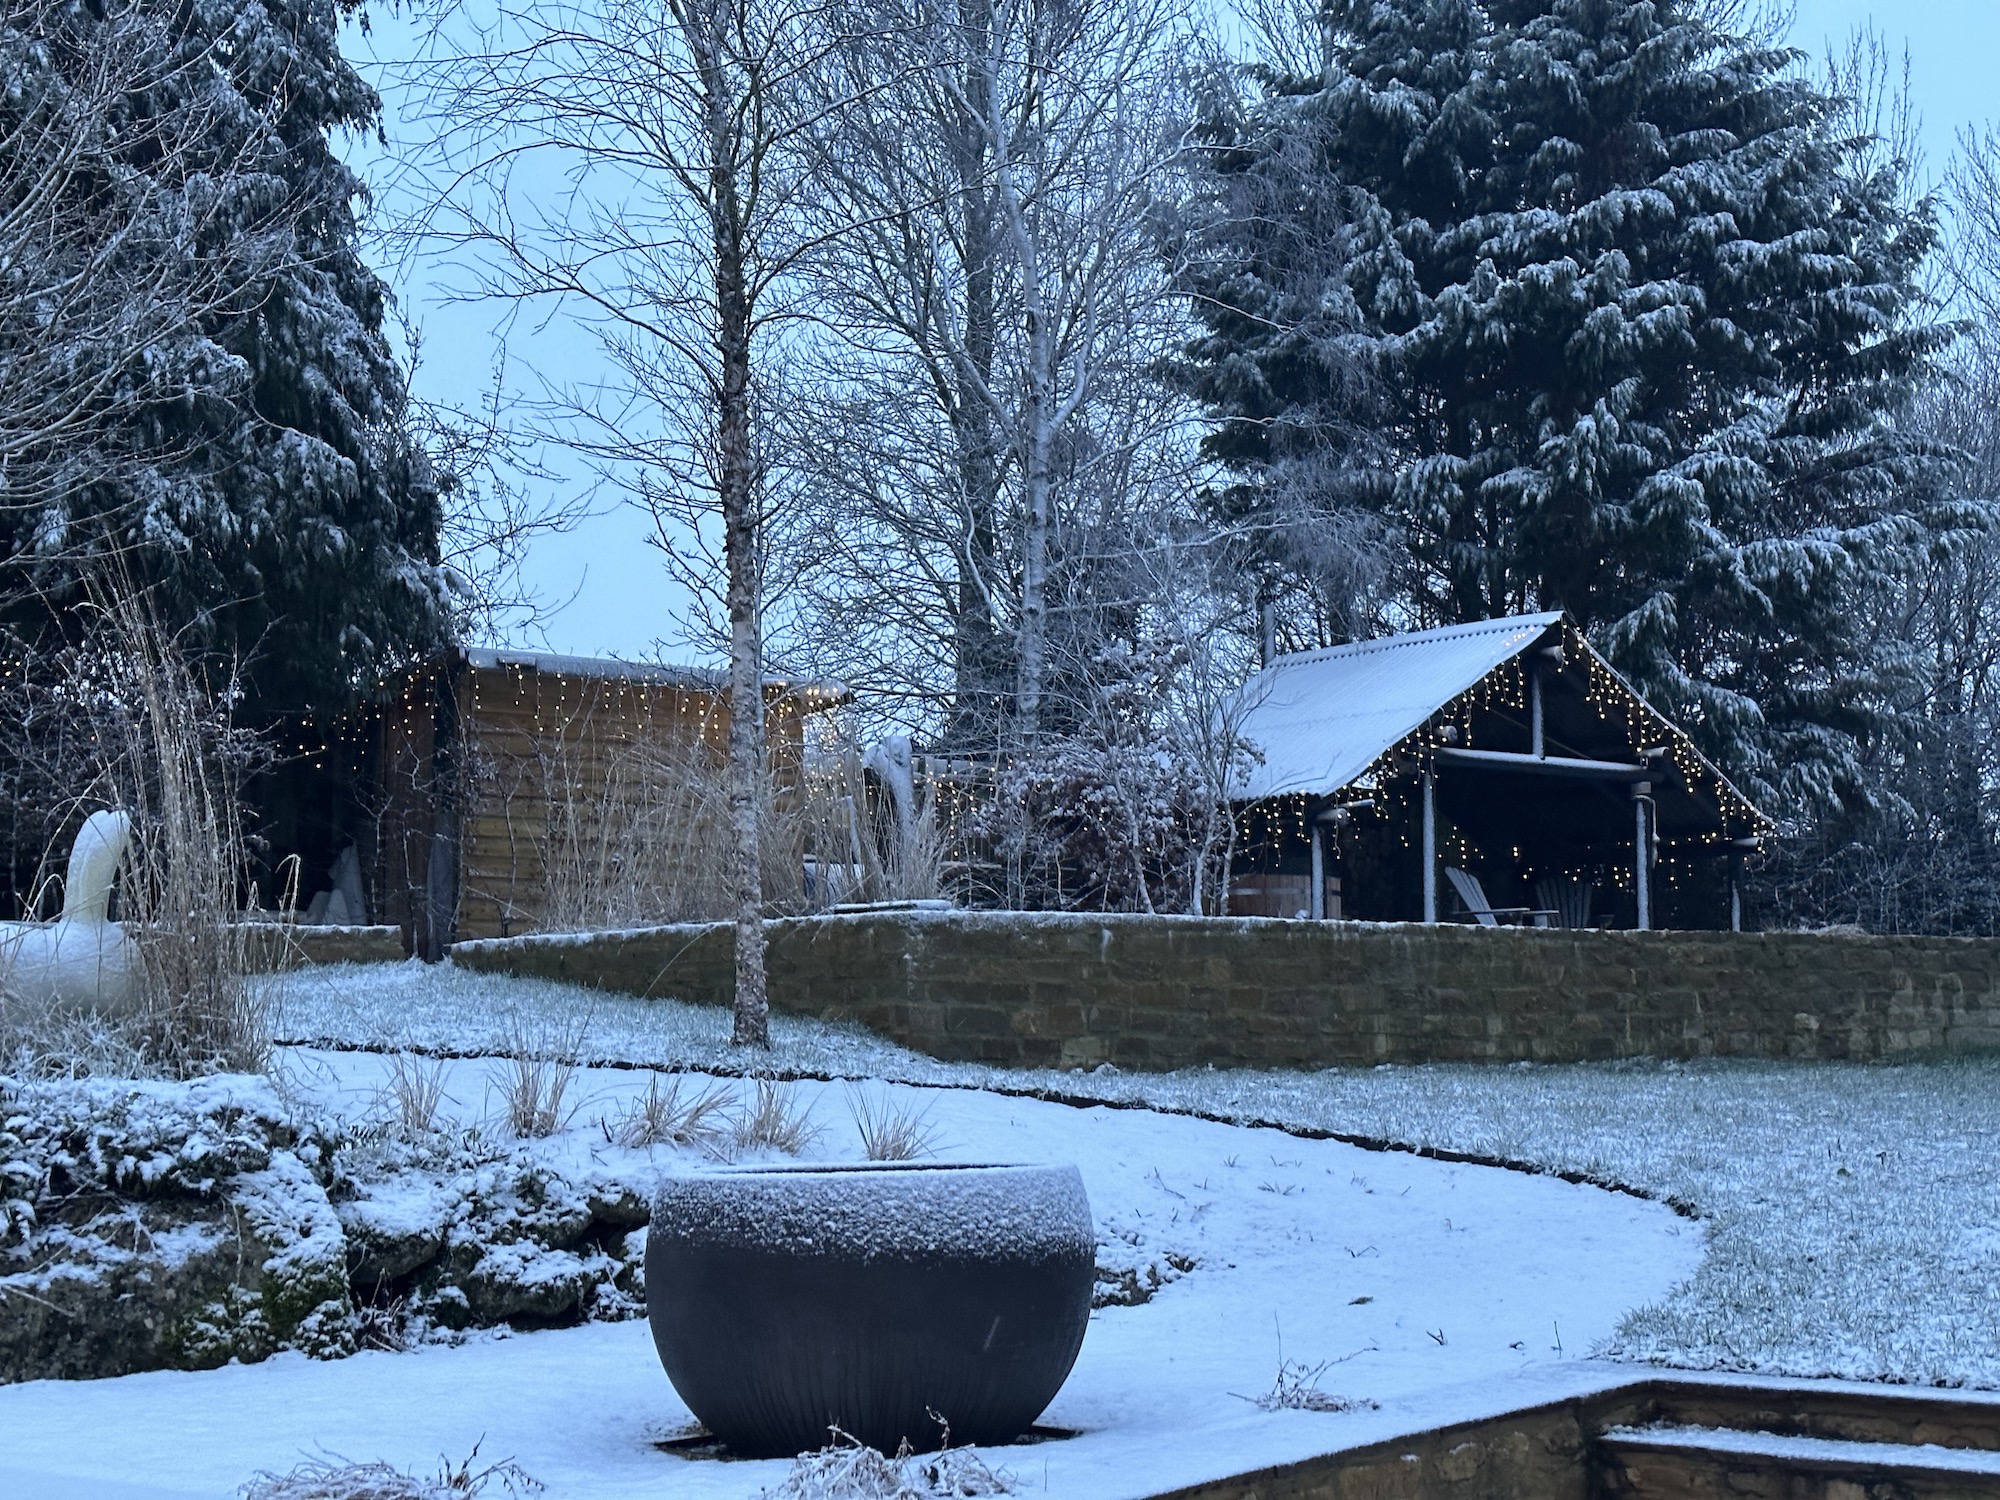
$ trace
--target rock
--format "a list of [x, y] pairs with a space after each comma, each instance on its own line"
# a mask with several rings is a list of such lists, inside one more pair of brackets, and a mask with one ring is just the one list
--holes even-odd
[[28, 1217], [10, 1216], [0, 1252], [0, 1380], [100, 1377], [162, 1367], [193, 1368], [264, 1357], [280, 1346], [329, 1357], [351, 1351], [354, 1314], [347, 1287], [345, 1238], [319, 1177], [328, 1152], [325, 1140], [295, 1128], [265, 1080], [220, 1076], [187, 1084], [92, 1082], [10, 1086], [6, 1137], [7, 1179], [22, 1186]]
[[371, 1290], [399, 1282], [437, 1258], [443, 1248], [448, 1227], [461, 1206], [461, 1195], [432, 1180], [414, 1176], [373, 1185], [378, 1194], [341, 1202], [334, 1207], [346, 1236], [349, 1278], [358, 1289]]
[[650, 1196], [632, 1183], [597, 1176], [585, 1182], [586, 1208], [597, 1223], [613, 1229], [627, 1230], [644, 1228], [649, 1222], [651, 1214]]
[[552, 1322], [579, 1311], [600, 1282], [609, 1280], [615, 1269], [603, 1255], [585, 1259], [570, 1251], [544, 1248], [525, 1240], [487, 1247], [459, 1282], [476, 1321], [483, 1323], [523, 1320]]
[[109, 1376], [156, 1368], [204, 1368], [293, 1348], [321, 1358], [352, 1353], [365, 1335], [374, 1346], [504, 1321], [535, 1325], [642, 1314], [645, 1192], [601, 1172], [575, 1183], [521, 1143], [493, 1143], [473, 1133], [408, 1140], [368, 1131], [342, 1140], [291, 1117], [264, 1079], [221, 1077], [180, 1084], [114, 1081], [0, 1085], [0, 1381]]

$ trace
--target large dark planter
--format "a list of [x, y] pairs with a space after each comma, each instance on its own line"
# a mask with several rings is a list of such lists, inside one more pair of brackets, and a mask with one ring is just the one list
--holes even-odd
[[748, 1456], [785, 1456], [825, 1446], [830, 1425], [888, 1453], [905, 1440], [919, 1451], [938, 1447], [942, 1416], [953, 1444], [1010, 1442], [1030, 1425], [1059, 1390], [1077, 1357], [1089, 1316], [1095, 1245], [1088, 1200], [1075, 1167], [870, 1164], [725, 1170], [666, 1179], [655, 1204], [647, 1246], [646, 1277], [651, 1327], [665, 1371], [693, 1414], [730, 1449]]

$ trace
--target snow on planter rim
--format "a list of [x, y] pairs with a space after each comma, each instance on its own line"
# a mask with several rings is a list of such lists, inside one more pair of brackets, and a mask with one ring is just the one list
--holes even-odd
[[1095, 1231], [1080, 1172], [1074, 1165], [974, 1163], [853, 1163], [743, 1167], [670, 1174], [661, 1180], [653, 1210], [653, 1231], [692, 1246], [838, 1255], [867, 1261], [945, 1256], [972, 1259], [1054, 1259], [1095, 1255]]

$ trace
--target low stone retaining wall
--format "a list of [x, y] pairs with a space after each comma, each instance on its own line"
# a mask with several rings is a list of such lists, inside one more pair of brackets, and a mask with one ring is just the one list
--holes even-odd
[[[2000, 1048], [2000, 941], [1790, 933], [1755, 934], [1581, 931], [1227, 919], [897, 911], [769, 922], [770, 1001], [779, 1011], [852, 1021], [939, 1058], [1027, 1066], [1320, 1066], [1429, 1061], [1570, 1061], [1640, 1056], [1871, 1059]], [[718, 925], [665, 927], [579, 936], [548, 935], [458, 943], [451, 958], [468, 968], [558, 979], [625, 993], [722, 1005], [733, 996], [731, 929]]]
[[[1150, 1500], [1491, 1500], [1498, 1496], [1554, 1500], [1632, 1500], [1636, 1497], [1786, 1496], [1790, 1500], [1935, 1496], [1963, 1500], [2000, 1494], [2000, 1481], [1986, 1462], [2000, 1449], [2000, 1405], [1990, 1393], [1941, 1392], [1677, 1372], [1635, 1377], [1630, 1368], [1581, 1363], [1455, 1390], [1431, 1399], [1443, 1413], [1470, 1406], [1476, 1413], [1373, 1440], [1364, 1438], [1317, 1457], [1154, 1495]], [[1689, 1453], [1687, 1466], [1662, 1485], [1658, 1471], [1639, 1476], [1626, 1470], [1618, 1432], [1658, 1424], [1694, 1437], [1707, 1433], [1739, 1439], [1743, 1452]], [[1574, 1386], [1575, 1394], [1510, 1408], [1510, 1399], [1539, 1383]], [[1952, 1457], [1974, 1460], [1973, 1468], [1937, 1477], [1922, 1470]], [[1348, 1416], [1348, 1425], [1378, 1425], [1370, 1416]]]
[[252, 967], [263, 973], [311, 964], [399, 962], [408, 957], [400, 927], [392, 926], [311, 926], [262, 922], [248, 927], [247, 957]]

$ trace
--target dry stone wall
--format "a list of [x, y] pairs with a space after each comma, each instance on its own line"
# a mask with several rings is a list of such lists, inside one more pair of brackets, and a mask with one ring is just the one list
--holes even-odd
[[[938, 1058], [1009, 1065], [1162, 1069], [1201, 1066], [1299, 1067], [1430, 1061], [1491, 1062], [1724, 1056], [1863, 1060], [2000, 1049], [2000, 941], [1826, 934], [1569, 931], [1294, 921], [899, 911], [771, 921], [770, 1000], [779, 1011], [852, 1021]], [[452, 959], [466, 967], [559, 979], [636, 995], [725, 1004], [734, 992], [730, 928], [722, 925], [665, 927], [581, 936], [534, 936], [457, 944]]]

